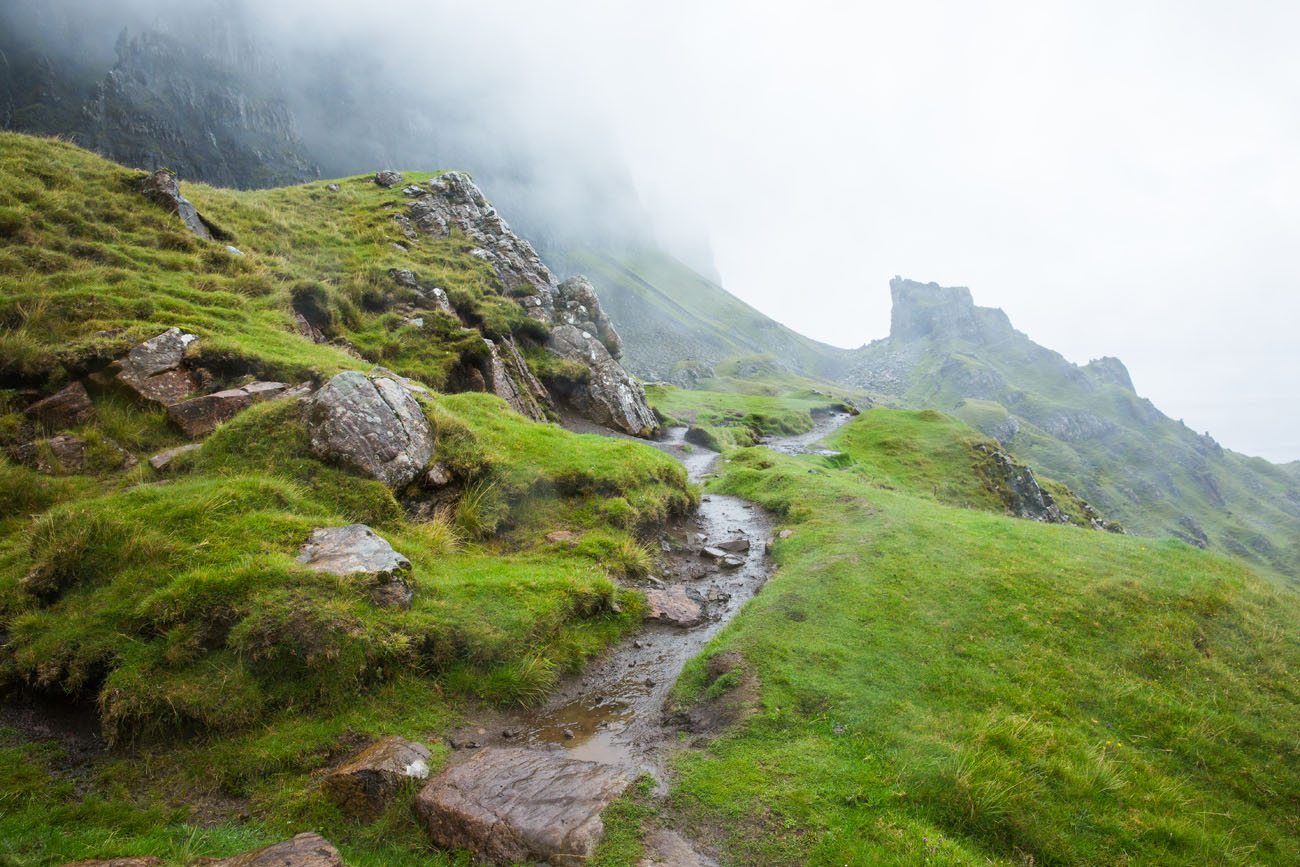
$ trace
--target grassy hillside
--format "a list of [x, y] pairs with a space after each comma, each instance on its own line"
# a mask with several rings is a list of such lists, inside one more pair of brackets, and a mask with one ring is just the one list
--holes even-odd
[[1000, 441], [1018, 457], [1063, 482], [1132, 531], [1153, 536], [1173, 536], [1263, 565], [1293, 581], [1300, 579], [1300, 486], [1294, 473], [1261, 459], [1237, 454], [1167, 416], [1135, 392], [1126, 369], [1117, 359], [1100, 359], [1080, 368], [1014, 330], [1003, 311], [974, 306], [968, 291], [896, 279], [894, 323], [889, 339], [874, 342], [860, 351], [849, 381], [897, 405], [948, 411]]
[[678, 688], [679, 702], [706, 738], [679, 756], [672, 803], [683, 825], [717, 835], [733, 863], [886, 864], [950, 863], [1289, 864], [1300, 858], [1300, 692], [1297, 688], [1299, 598], [1262, 581], [1239, 562], [1185, 545], [1013, 519], [970, 506], [980, 486], [960, 441], [965, 428], [935, 414], [871, 410], [845, 427], [830, 443], [848, 458], [784, 457], [758, 447], [732, 452], [712, 490], [748, 497], [780, 513], [791, 535], [774, 546], [780, 570], [765, 589], [687, 671]]
[[620, 256], [586, 250], [569, 256], [572, 265], [592, 280], [626, 345], [625, 361], [630, 370], [648, 380], [682, 382], [696, 371], [707, 377], [721, 363], [737, 357], [767, 355], [777, 358], [783, 369], [806, 376], [832, 379], [845, 368], [849, 353], [804, 337], [771, 319], [669, 256], [651, 249]]
[[[91, 459], [80, 474], [49, 474], [0, 458], [0, 863], [45, 864], [104, 855], [155, 854], [177, 864], [199, 855], [227, 855], [310, 827], [326, 830], [351, 864], [447, 863], [404, 809], [367, 826], [346, 820], [320, 792], [316, 773], [374, 735], [397, 734], [434, 743], [473, 699], [505, 704], [538, 701], [558, 678], [640, 623], [641, 597], [615, 582], [645, 572], [650, 562], [641, 534], [690, 509], [695, 497], [678, 462], [641, 443], [574, 434], [518, 416], [492, 395], [432, 393], [420, 403], [436, 434], [435, 454], [457, 481], [423, 512], [385, 487], [312, 458], [300, 414], [291, 400], [262, 403], [237, 416], [160, 474], [143, 459], [184, 439], [162, 413], [106, 385], [90, 389], [96, 415], [67, 432], [91, 442]], [[238, 192], [186, 185], [184, 191], [230, 239], [202, 242], [137, 192], [137, 174], [64, 143], [4, 134], [0, 146], [0, 452], [36, 431], [18, 409], [32, 397], [99, 369], [141, 339], [176, 325], [199, 336], [189, 351], [218, 387], [259, 377], [298, 382], [377, 363], [441, 389], [482, 345], [480, 334], [512, 334], [525, 344], [535, 330], [462, 238], [422, 239], [401, 250], [391, 209], [402, 197], [362, 177], [280, 190]], [[364, 521], [413, 562], [411, 609], [375, 608], [356, 583], [303, 569], [294, 558], [312, 528]], [[429, 312], [419, 327], [398, 309], [405, 298], [386, 271], [405, 267], [448, 292], [462, 319]], [[314, 343], [293, 331], [294, 302], [341, 344]], [[578, 534], [571, 547], [545, 540], [557, 528]], [[120, 447], [139, 462], [123, 470]]]

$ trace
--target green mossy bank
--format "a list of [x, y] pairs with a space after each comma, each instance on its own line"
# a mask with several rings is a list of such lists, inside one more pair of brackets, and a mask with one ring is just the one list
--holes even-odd
[[[476, 700], [495, 705], [538, 702], [558, 679], [640, 624], [642, 597], [617, 583], [648, 570], [647, 532], [692, 509], [697, 499], [677, 461], [641, 443], [573, 433], [519, 416], [492, 394], [443, 392], [484, 351], [482, 337], [512, 337], [535, 350], [544, 336], [461, 236], [405, 241], [391, 215], [400, 194], [361, 178], [250, 193], [185, 184], [184, 192], [229, 238], [203, 242], [138, 192], [139, 175], [63, 142], [3, 134], [0, 151], [0, 454], [29, 436], [46, 437], [20, 410], [33, 391], [49, 393], [100, 368], [135, 344], [173, 325], [197, 335], [188, 360], [229, 386], [257, 377], [294, 383], [381, 365], [436, 389], [419, 400], [436, 436], [435, 455], [455, 480], [420, 509], [385, 486], [314, 459], [296, 402], [271, 400], [243, 412], [158, 473], [144, 459], [186, 441], [162, 413], [109, 386], [90, 389], [95, 415], [65, 432], [90, 442], [90, 457], [80, 472], [43, 472], [0, 456], [0, 688], [14, 709], [36, 701], [76, 720], [77, 737], [29, 740], [20, 718], [0, 732], [0, 863], [47, 864], [88, 857], [154, 854], [176, 864], [201, 855], [227, 855], [310, 828], [325, 830], [351, 864], [452, 863], [453, 856], [432, 851], [405, 803], [372, 825], [346, 821], [319, 791], [317, 772], [376, 735], [397, 734], [435, 744], [435, 762], [446, 757], [438, 738]], [[375, 607], [357, 582], [307, 570], [294, 559], [313, 528], [366, 522], [413, 563], [410, 610]], [[410, 299], [388, 273], [394, 267], [445, 289], [457, 316], [429, 312], [419, 324], [394, 309]], [[333, 342], [313, 342], [295, 331], [297, 312]], [[110, 748], [86, 754], [86, 726], [100, 730]], [[547, 533], [570, 530], [575, 542], [549, 543]], [[120, 448], [137, 461], [124, 469]]]

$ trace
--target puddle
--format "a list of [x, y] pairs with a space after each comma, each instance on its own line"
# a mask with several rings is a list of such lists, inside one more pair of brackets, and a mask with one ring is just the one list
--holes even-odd
[[[759, 507], [735, 497], [705, 493], [697, 514], [664, 536], [672, 550], [663, 553], [657, 578], [666, 586], [680, 586], [697, 599], [705, 600], [706, 622], [689, 630], [651, 622], [576, 676], [563, 681], [543, 708], [506, 715], [489, 730], [478, 728], [477, 743], [501, 742], [562, 749], [577, 758], [619, 765], [635, 774], [648, 773], [663, 781], [664, 745], [674, 733], [662, 723], [665, 700], [683, 667], [761, 588], [772, 571], [765, 549], [774, 527], [774, 518]], [[684, 442], [685, 427], [670, 428], [663, 439], [652, 444], [682, 461], [692, 482], [698, 482], [712, 470], [718, 453]], [[812, 432], [795, 437], [773, 438], [763, 444], [788, 454], [816, 453], [812, 445], [849, 419], [847, 412], [822, 418]], [[733, 568], [721, 567], [698, 554], [703, 545], [744, 538], [749, 541], [749, 551], [736, 554], [744, 562]]]

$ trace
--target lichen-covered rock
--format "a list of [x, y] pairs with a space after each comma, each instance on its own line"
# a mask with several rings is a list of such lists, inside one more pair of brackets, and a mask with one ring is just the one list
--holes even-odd
[[159, 169], [144, 178], [141, 182], [141, 189], [147, 198], [177, 215], [188, 229], [196, 235], [206, 240], [211, 240], [215, 237], [211, 226], [199, 213], [193, 204], [180, 193], [178, 177], [174, 172], [166, 169]]
[[401, 173], [393, 170], [381, 170], [375, 173], [374, 179], [375, 183], [381, 187], [390, 188], [402, 183], [403, 177]]
[[579, 275], [570, 278], [559, 284], [555, 293], [553, 322], [572, 325], [595, 334], [613, 358], [618, 359], [622, 354], [622, 342], [612, 322], [601, 306], [593, 286], [586, 277]]
[[397, 488], [404, 487], [419, 475], [433, 454], [433, 433], [420, 406], [404, 385], [396, 379], [385, 375], [369, 376], [356, 371], [346, 371], [334, 377], [304, 403], [311, 450], [319, 458], [340, 464]]
[[410, 561], [364, 523], [339, 527], [317, 528], [298, 553], [297, 562], [313, 570], [340, 576], [358, 576], [364, 579], [372, 602], [381, 607], [408, 608], [414, 595], [408, 577], [412, 567]]
[[648, 406], [642, 386], [610, 356], [604, 345], [591, 333], [570, 325], [561, 325], [551, 331], [548, 348], [559, 356], [582, 364], [590, 369], [589, 380], [567, 396], [580, 412], [593, 421], [638, 437], [650, 437], [658, 430], [659, 422]]
[[328, 796], [349, 817], [367, 820], [377, 817], [406, 782], [412, 780], [422, 780], [428, 778], [430, 751], [426, 746], [395, 736], [387, 736], [374, 743], [325, 776], [322, 786]]
[[345, 863], [336, 848], [321, 836], [313, 832], [296, 834], [292, 839], [224, 859], [205, 858], [192, 862], [193, 865], [204, 865], [208, 867], [345, 867]]
[[191, 438], [197, 438], [209, 434], [220, 424], [228, 420], [256, 402], [269, 399], [284, 393], [288, 387], [286, 383], [263, 381], [257, 381], [241, 387], [224, 390], [193, 398], [168, 406], [167, 413], [169, 419]]
[[536, 421], [544, 421], [546, 417], [546, 407], [550, 406], [549, 394], [532, 373], [513, 340], [507, 337], [497, 342], [484, 338], [484, 342], [489, 352], [489, 358], [485, 370], [486, 380], [492, 392], [504, 400], [517, 412]]
[[505, 864], [533, 860], [561, 864], [582, 864], [594, 853], [605, 831], [600, 813], [626, 790], [630, 780], [614, 766], [567, 758], [561, 753], [512, 748], [488, 748], [433, 779], [418, 795], [415, 807], [436, 845], [468, 849], [483, 859]]
[[145, 400], [167, 406], [184, 399], [195, 391], [198, 383], [192, 373], [183, 367], [185, 350], [197, 337], [172, 327], [132, 348], [125, 357], [117, 362], [117, 379]]
[[94, 406], [82, 382], [74, 382], [54, 394], [27, 407], [24, 412], [47, 428], [53, 430], [70, 428], [84, 423], [94, 416]]

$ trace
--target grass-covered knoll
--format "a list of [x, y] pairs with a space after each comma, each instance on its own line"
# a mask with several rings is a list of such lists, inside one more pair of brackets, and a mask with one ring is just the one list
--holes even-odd
[[[394, 734], [432, 742], [474, 701], [537, 702], [561, 673], [577, 667], [640, 622], [641, 598], [617, 583], [650, 567], [645, 534], [694, 505], [680, 463], [640, 442], [579, 435], [527, 420], [491, 395], [434, 393], [419, 398], [452, 481], [438, 489], [393, 490], [313, 458], [298, 405], [290, 399], [261, 403], [228, 421], [160, 474], [144, 459], [184, 440], [163, 413], [106, 384], [90, 383], [94, 417], [69, 432], [87, 440], [90, 455], [82, 471], [47, 474], [0, 457], [0, 685], [5, 701], [36, 695], [87, 719], [104, 732], [112, 748], [91, 759], [0, 729], [0, 863], [61, 863], [78, 858], [155, 853], [177, 864], [199, 855], [226, 855], [309, 828], [325, 831], [351, 864], [451, 863], [451, 857], [432, 853], [406, 802], [370, 826], [347, 821], [320, 793], [317, 773], [376, 735]], [[480, 335], [514, 334], [532, 352], [542, 335], [462, 238], [421, 238], [399, 251], [394, 211], [405, 198], [362, 178], [250, 193], [185, 184], [183, 191], [230, 239], [203, 242], [137, 191], [138, 175], [65, 143], [4, 134], [0, 142], [0, 451], [41, 432], [20, 411], [32, 398], [103, 367], [138, 341], [175, 325], [199, 335], [187, 351], [217, 386], [256, 376], [296, 382], [380, 364], [445, 391], [484, 348]], [[309, 571], [294, 559], [312, 528], [366, 522], [412, 562], [410, 610], [374, 606], [364, 581]], [[423, 328], [407, 323], [399, 311], [408, 297], [386, 272], [409, 267], [423, 284], [445, 288], [462, 320], [426, 311]], [[295, 332], [293, 311], [363, 356]], [[573, 532], [572, 544], [545, 540], [558, 528]], [[138, 460], [122, 467], [122, 449]]]
[[898, 406], [939, 409], [956, 415], [1001, 442], [1017, 457], [1072, 488], [1099, 510], [1134, 532], [1155, 536], [1173, 536], [1231, 554], [1267, 568], [1294, 582], [1300, 575], [1300, 480], [1284, 467], [1227, 450], [1212, 439], [1167, 416], [1135, 390], [1126, 368], [1116, 359], [1101, 359], [1079, 367], [1013, 329], [1003, 311], [975, 306], [968, 291], [895, 280], [894, 334], [856, 351], [857, 361], [847, 379]]
[[[1296, 687], [1300, 601], [1293, 592], [1273, 589], [1239, 562], [1186, 545], [1026, 521], [935, 502], [924, 473], [898, 466], [897, 449], [882, 455], [874, 410], [849, 424], [837, 442], [854, 463], [842, 468], [823, 458], [788, 458], [757, 448], [732, 453], [713, 489], [752, 498], [783, 515], [794, 535], [775, 545], [778, 572], [763, 591], [692, 666], [678, 689], [684, 703], [722, 701], [745, 681], [758, 683], [752, 714], [702, 748], [681, 755], [673, 802], [690, 824], [724, 829], [722, 843], [735, 863], [1031, 863], [1290, 864], [1300, 858], [1300, 693]], [[712, 683], [707, 659], [736, 652], [734, 663]], [[882, 490], [869, 480], [888, 471], [897, 490]]]

